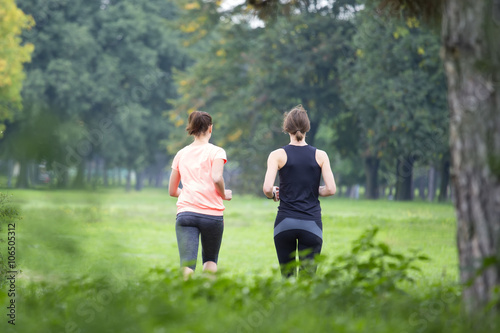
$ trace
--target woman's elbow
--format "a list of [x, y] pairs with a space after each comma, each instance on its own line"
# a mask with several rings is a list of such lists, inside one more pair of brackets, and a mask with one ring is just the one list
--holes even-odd
[[222, 181], [223, 177], [220, 175], [213, 175], [212, 178], [213, 183], [216, 184], [220, 183]]
[[273, 192], [273, 186], [269, 186], [263, 185], [263, 190], [264, 194], [268, 197], [272, 196]]
[[326, 191], [325, 196], [331, 196], [335, 195], [336, 191], [336, 187], [335, 184], [332, 186], [328, 186], [326, 187]]

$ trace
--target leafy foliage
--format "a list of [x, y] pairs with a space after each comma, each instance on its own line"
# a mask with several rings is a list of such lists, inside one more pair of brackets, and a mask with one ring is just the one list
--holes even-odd
[[446, 82], [442, 64], [439, 58], [439, 37], [421, 25], [417, 17], [405, 17], [397, 19], [389, 19], [373, 7], [368, 5], [355, 16], [357, 30], [352, 41], [352, 46], [355, 51], [355, 57], [347, 57], [341, 61], [343, 90], [342, 95], [348, 110], [334, 125], [343, 135], [346, 131], [341, 127], [352, 124], [357, 128], [358, 140], [345, 141], [337, 140], [338, 144], [352, 147], [354, 142], [358, 145], [355, 148], [366, 161], [375, 159], [381, 161], [381, 166], [385, 173], [383, 183], [392, 185], [403, 177], [397, 172], [393, 172], [395, 160], [400, 159], [410, 166], [416, 161], [422, 165], [435, 163], [448, 153], [447, 128], [448, 119], [446, 93]]
[[23, 69], [23, 64], [30, 61], [33, 50], [33, 45], [29, 43], [23, 44], [20, 37], [23, 30], [30, 29], [33, 25], [33, 19], [17, 7], [14, 0], [1, 0], [0, 3], [0, 139], [3, 135], [3, 131], [6, 126], [2, 123], [6, 120], [12, 120], [14, 114], [14, 110], [19, 110], [21, 103], [21, 94], [22, 83], [25, 77]]
[[[219, 13], [220, 19], [210, 30], [200, 27], [196, 28], [210, 31], [189, 50], [195, 62], [186, 72], [177, 74], [176, 79], [181, 97], [173, 102], [174, 109], [169, 113], [169, 118], [179, 126], [183, 126], [188, 113], [196, 109], [203, 109], [212, 113], [215, 117], [214, 141], [227, 149], [229, 158], [237, 163], [233, 164], [236, 182], [229, 185], [245, 192], [260, 192], [260, 184], [269, 152], [287, 143], [288, 138], [281, 133], [282, 113], [297, 104], [303, 104], [309, 111], [311, 130], [308, 135], [308, 143], [314, 144], [320, 126], [328, 124], [344, 106], [340, 94], [340, 86], [337, 62], [349, 48], [348, 42], [354, 30], [350, 22], [343, 19], [341, 13], [347, 2], [340, 2], [332, 6], [318, 4], [314, 7], [305, 7], [287, 18], [278, 18], [264, 28], [253, 27], [251, 17], [245, 16], [242, 8], [235, 9], [234, 20], [227, 20], [227, 13]], [[176, 132], [172, 138], [176, 138], [170, 146], [172, 153], [184, 143], [178, 140], [182, 133]], [[205, 22], [214, 22], [209, 18], [204, 18]], [[333, 35], [327, 31], [336, 31]]]
[[[315, 331], [328, 329], [361, 332], [384, 332], [398, 330], [417, 332], [452, 330], [456, 332], [466, 332], [473, 324], [475, 331], [481, 332], [490, 330], [498, 324], [493, 317], [479, 320], [460, 316], [459, 289], [438, 284], [418, 296], [399, 292], [393, 286], [406, 279], [412, 262], [427, 259], [396, 254], [387, 245], [374, 242], [375, 229], [368, 231], [354, 243], [350, 254], [337, 261], [349, 269], [341, 275], [330, 273], [312, 278], [282, 279], [271, 276], [234, 276], [221, 274], [214, 278], [210, 275], [196, 276], [187, 281], [183, 281], [178, 270], [155, 268], [136, 282], [110, 275], [106, 276], [85, 276], [77, 279], [55, 283], [32, 283], [26, 288], [22, 299], [26, 309], [30, 314], [22, 324], [26, 330], [35, 329], [41, 332], [52, 330], [87, 331], [103, 331], [110, 330], [128, 332], [151, 331], [180, 331], [211, 332], [215, 330], [232, 331], [255, 331], [269, 332], [294, 330]], [[359, 259], [371, 252], [375, 253], [372, 260]], [[368, 274], [366, 279], [359, 279], [358, 270]], [[402, 265], [390, 266], [388, 262], [396, 262]], [[386, 278], [382, 283], [381, 276]]]
[[408, 255], [394, 252], [386, 243], [380, 242], [375, 242], [375, 237], [379, 229], [375, 227], [365, 231], [353, 244], [350, 254], [342, 255], [335, 259], [332, 267], [324, 277], [331, 283], [340, 282], [340, 284], [356, 293], [368, 294], [374, 296], [382, 294], [386, 292], [401, 291], [400, 284], [415, 282], [414, 272], [422, 272], [418, 266], [419, 261], [426, 261], [430, 259], [426, 256], [418, 253], [418, 251], [413, 251]]
[[24, 38], [36, 46], [32, 63], [26, 67], [27, 79], [23, 93], [25, 101], [24, 112], [15, 119], [2, 146], [3, 154], [16, 159], [23, 165], [30, 161], [45, 161], [60, 185], [67, 186], [69, 169], [77, 166], [75, 186], [82, 186], [85, 162], [96, 157], [109, 167], [118, 166], [136, 170], [139, 174], [146, 166], [155, 162], [158, 155], [166, 150], [159, 143], [167, 137], [170, 123], [161, 115], [168, 105], [166, 99], [175, 97], [176, 93], [171, 77], [173, 68], [184, 68], [185, 57], [178, 42], [178, 32], [170, 25], [178, 9], [168, 1], [85, 2], [49, 1], [50, 3], [26, 0], [22, 2], [22, 9], [32, 13], [37, 24]]
[[4, 193], [0, 193], [0, 222], [1, 220], [3, 224], [4, 223], [11, 221], [16, 220], [20, 218], [20, 213], [18, 209], [10, 203], [10, 196]]
[[[4, 277], [6, 272], [10, 270], [7, 265], [8, 263], [6, 259], [8, 257], [7, 248], [8, 250], [7, 241], [8, 237], [5, 237], [7, 234], [6, 228], [9, 223], [13, 223], [17, 220], [21, 219], [20, 211], [18, 207], [10, 203], [11, 198], [9, 195], [0, 192], [0, 246], [1, 244], [0, 253], [0, 277], [3, 277]], [[2, 278], [0, 282], [0, 288], [3, 289], [7, 282], [4, 278]], [[2, 291], [2, 295], [4, 294]]]

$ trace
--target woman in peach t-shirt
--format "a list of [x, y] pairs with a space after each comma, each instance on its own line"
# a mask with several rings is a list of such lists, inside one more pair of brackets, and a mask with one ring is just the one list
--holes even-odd
[[[223, 213], [224, 209], [223, 200], [231, 200], [232, 196], [231, 190], [226, 190], [223, 177], [223, 168], [227, 160], [225, 150], [209, 143], [213, 128], [211, 116], [207, 112], [195, 111], [189, 115], [187, 130], [189, 134], [194, 136], [194, 142], [180, 150], [176, 155], [172, 164], [172, 171], [169, 184], [169, 194], [174, 197], [178, 197], [177, 206], [176, 231], [180, 259], [184, 277], [187, 278], [194, 272], [196, 265], [200, 233], [202, 247], [203, 271], [217, 272], [217, 261], [223, 233]], [[182, 189], [178, 187], [182, 180]]]

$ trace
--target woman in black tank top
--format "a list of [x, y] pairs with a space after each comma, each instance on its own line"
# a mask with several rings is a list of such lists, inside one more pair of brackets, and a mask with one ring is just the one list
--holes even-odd
[[[278, 258], [283, 276], [290, 276], [295, 275], [296, 271], [294, 263], [298, 249], [301, 262], [301, 268], [309, 268], [304, 271], [314, 273], [316, 269], [315, 265], [310, 263], [312, 258], [321, 252], [322, 242], [322, 232], [321, 209], [318, 196], [329, 196], [335, 194], [336, 187], [328, 156], [325, 152], [308, 145], [305, 141], [305, 134], [310, 130], [310, 123], [305, 109], [300, 104], [284, 115], [283, 130], [290, 135], [290, 144], [274, 151], [269, 155], [263, 189], [266, 196], [280, 202], [274, 226], [274, 240]], [[273, 186], [278, 172], [279, 172], [279, 186]], [[326, 184], [320, 187], [321, 176]]]

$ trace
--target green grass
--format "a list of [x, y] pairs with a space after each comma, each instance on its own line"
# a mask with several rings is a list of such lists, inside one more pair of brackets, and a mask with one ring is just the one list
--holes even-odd
[[[468, 332], [477, 321], [464, 317], [461, 311], [460, 290], [457, 286], [457, 251], [455, 241], [455, 217], [452, 205], [419, 202], [357, 201], [339, 198], [322, 199], [324, 236], [323, 253], [326, 258], [314, 280], [280, 280], [272, 235], [277, 204], [262, 197], [238, 196], [226, 204], [224, 237], [219, 257], [220, 273], [216, 280], [207, 279], [200, 271], [200, 257], [194, 280], [183, 282], [178, 273], [179, 260], [175, 235], [175, 199], [169, 197], [166, 190], [151, 189], [127, 193], [120, 189], [101, 189], [95, 192], [76, 191], [12, 190], [13, 202], [21, 208], [23, 219], [16, 223], [17, 262], [22, 272], [18, 277], [18, 327], [7, 327], [9, 332], [189, 332], [311, 332], [322, 331], [363, 332]], [[336, 257], [350, 252], [352, 242], [373, 225], [380, 230], [375, 241], [387, 243], [393, 251], [409, 255], [414, 248], [432, 259], [428, 262], [418, 264], [423, 274], [411, 273], [417, 280], [414, 284], [402, 283], [403, 293], [389, 290], [368, 294], [354, 286], [346, 287], [341, 280], [329, 277]], [[498, 320], [491, 318], [473, 329], [486, 332], [498, 329]], [[0, 293], [2, 307], [8, 300], [4, 294]]]
[[[24, 218], [18, 224], [20, 254], [19, 263], [23, 269], [23, 278], [28, 281], [80, 276], [84, 274], [96, 275], [105, 268], [119, 275], [139, 277], [144, 274], [152, 267], [177, 267], [179, 261], [175, 233], [176, 198], [170, 198], [165, 190], [148, 189], [142, 192], [127, 193], [119, 189], [94, 192], [68, 191], [10, 191], [14, 202], [19, 204]], [[347, 251], [352, 241], [370, 226], [378, 226], [380, 230], [378, 239], [390, 245], [394, 250], [404, 252], [412, 248], [419, 249], [433, 259], [421, 267], [428, 281], [436, 281], [444, 278], [449, 281], [457, 281], [457, 252], [455, 244], [455, 223], [453, 206], [424, 203], [377, 201], [355, 201], [346, 199], [328, 198], [322, 200], [324, 235], [323, 254], [332, 258]], [[219, 262], [220, 269], [228, 273], [241, 274], [271, 274], [277, 263], [273, 240], [273, 226], [277, 204], [269, 200], [248, 196], [236, 196], [232, 201], [226, 202], [225, 227]], [[198, 259], [198, 268], [202, 265]]]

